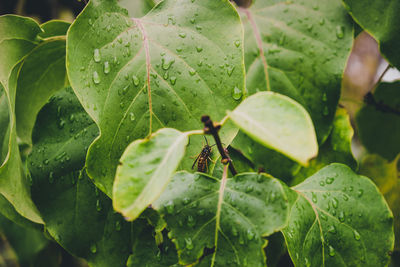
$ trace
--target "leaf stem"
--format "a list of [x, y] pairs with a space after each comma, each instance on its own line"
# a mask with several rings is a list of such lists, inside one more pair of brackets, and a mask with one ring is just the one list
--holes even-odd
[[217, 147], [220, 154], [222, 158], [221, 161], [224, 165], [228, 165], [232, 175], [236, 175], [237, 173], [236, 169], [234, 167], [231, 159], [229, 156], [227, 149], [223, 148], [218, 132], [221, 128], [221, 124], [217, 123], [215, 125], [208, 115], [204, 115], [201, 119], [205, 126], [203, 130], [205, 134], [209, 134], [213, 136]]
[[191, 131], [188, 131], [184, 133], [189, 136], [190, 135], [200, 135], [204, 134], [204, 131], [202, 130], [195, 130]]

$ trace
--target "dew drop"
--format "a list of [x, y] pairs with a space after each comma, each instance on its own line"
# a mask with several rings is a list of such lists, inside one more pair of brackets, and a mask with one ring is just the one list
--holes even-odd
[[175, 61], [175, 59], [171, 57], [164, 57], [166, 58], [162, 58], [162, 66], [163, 70], [168, 70]]
[[332, 177], [327, 177], [325, 181], [327, 185], [328, 184], [332, 184], [334, 180], [334, 178]]
[[196, 224], [196, 222], [194, 218], [192, 217], [194, 216], [189, 215], [187, 221], [187, 225], [190, 227], [194, 227]]
[[169, 201], [164, 205], [166, 209], [168, 214], [173, 214], [175, 206], [172, 200]]
[[329, 110], [327, 106], [325, 106], [323, 110], [323, 115], [326, 116], [329, 114]]
[[234, 42], [235, 46], [238, 48], [239, 48], [241, 43], [240, 42], [239, 40], [238, 40]]
[[184, 38], [186, 37], [186, 33], [182, 33], [184, 32], [180, 33], [179, 32], [179, 37]]
[[332, 205], [335, 209], [338, 208], [338, 201], [334, 196], [332, 199]]
[[183, 199], [183, 204], [187, 205], [188, 203], [189, 205], [190, 199], [191, 198], [186, 197], [184, 198]]
[[96, 209], [99, 213], [102, 209], [102, 207], [99, 198], [96, 202]]
[[320, 181], [319, 185], [320, 183], [320, 186], [325, 186], [325, 182], [324, 181]]
[[323, 220], [327, 221], [327, 216], [323, 213], [321, 213], [320, 216]]
[[232, 89], [232, 98], [237, 101], [241, 99], [242, 97], [242, 90], [240, 89], [236, 86]]
[[334, 234], [336, 234], [337, 230], [336, 232], [336, 229], [334, 225], [332, 225], [328, 227], [328, 232]]
[[192, 241], [193, 240], [189, 237], [187, 238], [185, 238], [186, 247], [188, 250], [192, 250], [194, 247]]
[[192, 69], [189, 69], [189, 73], [192, 77], [193, 76], [196, 74], [196, 70]]
[[340, 211], [338, 216], [339, 220], [339, 221], [344, 222], [345, 220], [345, 216], [343, 211]]
[[99, 49], [95, 49], [94, 52], [93, 57], [95, 62], [100, 62], [101, 58]]
[[90, 250], [93, 254], [97, 252], [97, 248], [96, 244], [92, 244], [90, 247]]
[[232, 234], [234, 236], [238, 236], [238, 231], [235, 226], [232, 226], [232, 230], [231, 228]]
[[116, 231], [120, 231], [121, 229], [121, 222], [120, 221], [116, 221], [115, 226]]
[[50, 172], [49, 177], [49, 182], [51, 185], [54, 181], [54, 173], [52, 172]]
[[336, 27], [336, 36], [338, 39], [342, 39], [344, 36], [344, 27], [339, 25]]
[[137, 87], [139, 85], [140, 81], [138, 77], [134, 75], [132, 77], [133, 84]]
[[177, 78], [175, 76], [171, 76], [170, 79], [171, 84], [174, 85], [175, 85]]
[[355, 231], [353, 232], [355, 240], [357, 240], [357, 241], [361, 239], [361, 237], [358, 231], [357, 230], [353, 230]]
[[201, 52], [203, 51], [203, 48], [200, 46], [196, 46], [196, 51], [200, 53]]
[[329, 256], [333, 257], [334, 255], [335, 257], [335, 251], [333, 247], [329, 245]]
[[254, 239], [255, 235], [255, 233], [250, 229], [248, 229], [247, 232], [247, 239], [250, 241]]
[[100, 78], [98, 73], [96, 72], [98, 71], [94, 71], [93, 74], [93, 80], [95, 84], [99, 84], [100, 82]]
[[246, 188], [246, 193], [252, 192], [254, 190], [254, 186], [252, 185], [248, 185]]
[[326, 102], [327, 100], [327, 95], [328, 94], [324, 93], [323, 92], [322, 101]]
[[104, 64], [104, 73], [107, 74], [110, 72], [110, 66], [108, 61], [105, 61]]
[[235, 66], [230, 66], [228, 67], [227, 68], [227, 72], [228, 76], [231, 76], [235, 68]]
[[132, 121], [135, 121], [136, 118], [134, 113], [132, 112], [131, 111], [129, 115], [130, 121], [134, 122]]
[[364, 191], [361, 189], [359, 189], [357, 193], [357, 196], [360, 197], [362, 196]]
[[315, 193], [313, 191], [312, 193], [312, 202], [317, 203], [317, 197]]

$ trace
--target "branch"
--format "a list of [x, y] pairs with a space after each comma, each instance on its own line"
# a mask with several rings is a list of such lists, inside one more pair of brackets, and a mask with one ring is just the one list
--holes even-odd
[[237, 173], [236, 169], [234, 167], [231, 159], [229, 156], [227, 149], [224, 149], [218, 133], [221, 127], [221, 124], [214, 124], [208, 115], [203, 115], [201, 119], [205, 126], [203, 130], [205, 134], [209, 134], [213, 136], [214, 139], [219, 152], [221, 156], [222, 157], [221, 162], [225, 165], [229, 164], [229, 170], [231, 171], [232, 175], [236, 175]]

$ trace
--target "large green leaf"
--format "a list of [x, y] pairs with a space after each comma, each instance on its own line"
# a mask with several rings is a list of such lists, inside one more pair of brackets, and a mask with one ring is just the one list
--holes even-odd
[[395, 220], [394, 219], [395, 241], [395, 248], [398, 252], [400, 249], [400, 182], [399, 177], [400, 173], [398, 169], [399, 157], [395, 161], [389, 162], [383, 158], [378, 155], [367, 155], [363, 160], [360, 166], [360, 173], [369, 177], [373, 180], [380, 190], [380, 191], [385, 197], [385, 198], [393, 212]]
[[43, 106], [55, 92], [65, 87], [68, 83], [66, 75], [65, 60], [65, 35], [64, 37], [54, 38], [40, 44], [28, 54], [25, 58], [20, 71], [17, 83], [16, 104], [16, 117], [17, 133], [22, 142], [30, 144], [32, 131], [38, 113]]
[[289, 96], [304, 106], [309, 112], [313, 120], [320, 144], [328, 136], [340, 95], [341, 79], [352, 45], [353, 35], [352, 22], [347, 16], [346, 11], [339, 0], [307, 0], [297, 1], [275, 0], [256, 0], [249, 9], [239, 8], [245, 29], [245, 61], [247, 72], [247, 89], [250, 94], [269, 89], [266, 81], [269, 80], [270, 90]]
[[291, 210], [289, 225], [283, 231], [291, 258], [296, 266], [330, 266], [334, 267], [345, 266], [387, 266], [390, 252], [393, 248], [394, 241], [393, 226], [393, 216], [387, 204], [375, 185], [367, 178], [356, 174], [347, 166], [340, 164], [331, 164], [310, 177], [302, 183], [292, 189], [298, 193], [298, 198]]
[[122, 156], [120, 161], [121, 163], [117, 170], [113, 191], [113, 205], [115, 209], [123, 214], [125, 218], [132, 220], [136, 219], [146, 207], [156, 200], [165, 188], [173, 175], [185, 153], [185, 148], [188, 142], [188, 135], [173, 129], [165, 128], [158, 131], [147, 139], [138, 140], [129, 145]]
[[366, 104], [360, 109], [356, 115], [356, 123], [360, 140], [369, 152], [378, 154], [391, 161], [400, 153], [400, 81], [392, 83], [381, 83], [376, 89], [373, 95], [367, 98]]
[[200, 173], [191, 174], [186, 172], [178, 172], [161, 196], [153, 206], [162, 213], [170, 231], [169, 235], [176, 246], [181, 264], [186, 265], [197, 262], [202, 257], [201, 266], [265, 266], [265, 255], [263, 251], [266, 243], [262, 237], [267, 236], [280, 229], [286, 225], [290, 208], [289, 204], [292, 199], [291, 191], [277, 180], [264, 174], [250, 173], [239, 174], [233, 178], [219, 180], [219, 179]]
[[111, 200], [97, 189], [87, 176], [85, 170], [81, 170], [84, 165], [87, 150], [89, 145], [98, 134], [97, 126], [90, 118], [78, 101], [71, 88], [67, 88], [57, 93], [45, 107], [39, 113], [33, 133], [33, 148], [28, 163], [32, 178], [32, 198], [40, 211], [45, 222], [47, 230], [53, 238], [72, 254], [85, 258], [94, 266], [125, 266], [127, 258], [130, 253], [130, 225], [124, 222], [123, 218], [113, 211]]
[[[168, 127], [186, 130], [202, 128], [200, 116], [207, 113], [215, 122], [221, 119], [227, 109], [233, 109], [242, 96], [238, 96], [244, 89], [244, 74], [242, 40], [242, 29], [239, 16], [227, 0], [206, 0], [202, 1], [180, 0], [166, 0], [155, 7], [151, 12], [141, 19], [130, 19], [125, 10], [117, 6], [116, 1], [95, 0], [90, 2], [70, 28], [67, 39], [67, 68], [71, 85], [86, 110], [98, 125], [101, 132], [100, 138], [90, 147], [87, 162], [88, 172], [100, 189], [111, 195], [113, 181], [118, 161], [126, 146], [134, 140], [145, 137], [159, 128]], [[194, 156], [201, 148], [202, 138], [192, 138], [187, 152]], [[183, 162], [183, 168], [190, 169], [192, 160], [188, 159]]]
[[341, 163], [345, 164], [354, 170], [357, 170], [357, 161], [354, 159], [351, 148], [351, 144], [354, 132], [350, 122], [349, 116], [345, 109], [341, 108], [337, 110], [335, 118], [333, 122], [333, 128], [326, 142], [320, 147], [318, 157], [310, 161], [310, 165], [301, 169], [295, 176], [294, 184], [297, 184], [303, 181], [308, 177], [312, 175], [323, 167], [332, 163]]
[[318, 150], [318, 146], [313, 125], [308, 113], [302, 106], [288, 97], [272, 92], [260, 92], [244, 100], [239, 106], [229, 113], [230, 119], [244, 132], [255, 140], [268, 147], [278, 151], [284, 154], [290, 158], [304, 165], [313, 157], [317, 156]]
[[380, 50], [387, 59], [398, 68], [400, 67], [400, 55], [397, 48], [400, 46], [400, 18], [398, 15], [400, 12], [400, 2], [396, 0], [381, 0], [377, 1], [373, 0], [342, 0], [354, 19], [360, 26], [377, 40], [380, 46]]

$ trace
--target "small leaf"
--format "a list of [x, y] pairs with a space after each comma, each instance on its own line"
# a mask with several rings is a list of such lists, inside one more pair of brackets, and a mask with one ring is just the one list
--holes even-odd
[[162, 213], [170, 231], [169, 235], [176, 246], [181, 264], [186, 265], [197, 262], [201, 257], [205, 257], [200, 266], [265, 266], [265, 255], [263, 251], [266, 243], [263, 237], [272, 234], [286, 225], [293, 193], [279, 181], [265, 174], [249, 173], [240, 174], [232, 178], [222, 180], [200, 173], [191, 174], [186, 172], [178, 172], [166, 189], [153, 206]]
[[387, 0], [371, 1], [366, 5], [364, 0], [342, 0], [349, 11], [349, 13], [360, 26], [377, 40], [380, 45], [380, 50], [387, 59], [398, 68], [400, 67], [400, 56], [398, 52], [398, 48], [400, 45], [400, 19], [398, 15], [400, 12], [400, 2], [397, 0]]
[[65, 36], [67, 33], [70, 23], [65, 21], [57, 20], [50, 20], [40, 25], [43, 31], [43, 32], [38, 35], [42, 38], [47, 38], [57, 36]]
[[393, 216], [387, 204], [375, 185], [366, 177], [357, 175], [347, 166], [340, 164], [330, 164], [292, 189], [298, 193], [298, 198], [291, 211], [289, 224], [283, 231], [291, 258], [296, 266], [386, 266], [389, 259], [389, 254], [393, 247], [394, 242], [393, 225]]
[[368, 95], [365, 105], [360, 109], [356, 115], [356, 123], [360, 140], [370, 153], [375, 153], [380, 155], [390, 161], [394, 160], [400, 152], [400, 82], [398, 81], [393, 83], [381, 83], [375, 90], [374, 94]]
[[248, 98], [244, 101], [235, 109], [231, 112], [229, 112], [229, 116], [236, 125], [253, 139], [268, 147], [278, 151], [304, 165], [312, 158], [316, 156], [318, 151], [318, 146], [313, 125], [310, 117], [305, 109], [299, 104], [288, 97], [272, 92], [260, 92]]
[[159, 130], [148, 139], [138, 140], [129, 145], [121, 158], [121, 164], [117, 169], [113, 192], [113, 200], [114, 208], [130, 220], [136, 219], [146, 207], [158, 198], [170, 180], [184, 155], [186, 146], [188, 142], [188, 135], [173, 129], [165, 128]]
[[350, 120], [348, 113], [345, 109], [341, 108], [337, 109], [335, 118], [333, 122], [333, 128], [328, 138], [325, 142], [319, 149], [319, 153], [317, 158], [311, 160], [309, 167], [303, 167], [295, 176], [295, 181], [291, 184], [298, 184], [322, 168], [332, 163], [341, 163], [345, 164], [354, 170], [357, 168], [357, 162], [354, 158], [351, 148], [351, 144], [354, 132]]

